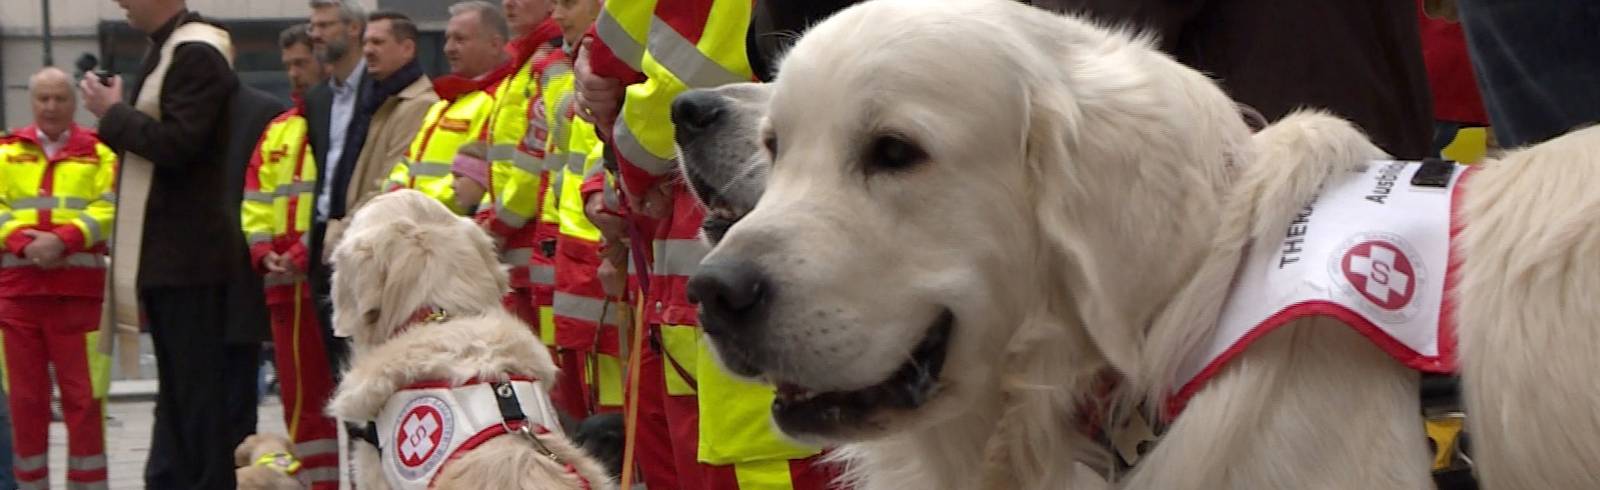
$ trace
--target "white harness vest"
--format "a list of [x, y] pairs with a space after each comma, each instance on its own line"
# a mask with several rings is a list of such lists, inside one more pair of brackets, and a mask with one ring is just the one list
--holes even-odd
[[[517, 430], [521, 424], [507, 425], [491, 382], [474, 378], [460, 385], [453, 385], [447, 382], [419, 382], [398, 390], [390, 397], [377, 419], [377, 437], [381, 444], [382, 465], [386, 480], [397, 490], [428, 489], [443, 464], [459, 453], [464, 453], [491, 439]], [[526, 417], [528, 429], [534, 433], [562, 433], [561, 425], [547, 393], [538, 381], [527, 377], [512, 376], [508, 387], [513, 390], [516, 403]]]
[[1183, 363], [1169, 414], [1173, 414], [1216, 373], [1258, 338], [1291, 321], [1312, 316], [1332, 317], [1355, 329], [1403, 364], [1423, 372], [1448, 373], [1455, 371], [1453, 299], [1445, 294], [1456, 279], [1451, 241], [1460, 225], [1453, 219], [1459, 198], [1459, 180], [1472, 169], [1446, 161], [1433, 163], [1377, 161], [1361, 171], [1332, 176], [1318, 196], [1297, 215], [1280, 241], [1253, 243], [1247, 252], [1211, 340]]

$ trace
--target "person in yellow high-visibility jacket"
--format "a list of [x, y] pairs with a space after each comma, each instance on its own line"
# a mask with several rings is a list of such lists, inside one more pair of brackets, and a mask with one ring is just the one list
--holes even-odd
[[451, 17], [446, 29], [445, 53], [453, 73], [433, 80], [434, 89], [440, 99], [429, 110], [402, 161], [396, 163], [389, 176], [388, 189], [413, 189], [436, 199], [459, 214], [465, 215], [473, 211], [459, 202], [477, 203], [480, 197], [457, 198], [451, 170], [458, 149], [464, 144], [479, 140], [486, 130], [493, 111], [495, 84], [504, 78], [504, 73], [496, 73], [496, 67], [505, 66], [508, 56], [504, 50], [509, 34], [504, 14], [488, 2], [464, 2], [450, 6]]
[[[598, 275], [600, 231], [585, 217], [582, 191], [585, 181], [604, 172], [601, 160], [604, 147], [592, 124], [577, 117], [570, 82], [556, 87], [563, 90], [547, 92], [547, 97], [565, 101], [565, 105], [549, 115], [552, 127], [565, 126], [566, 142], [561, 152], [561, 161], [552, 161], [550, 173], [560, 176], [552, 180], [557, 219], [555, 291], [552, 302], [557, 350], [557, 361], [562, 373], [551, 396], [558, 406], [579, 419], [597, 412], [614, 412], [622, 409], [622, 369], [620, 341], [627, 304], [609, 302]], [[569, 56], [599, 14], [598, 0], [557, 0], [553, 16], [563, 31], [563, 57]]]
[[257, 143], [245, 176], [244, 200], [241, 205], [241, 224], [250, 248], [252, 267], [264, 277], [274, 350], [274, 361], [280, 382], [280, 393], [288, 435], [295, 445], [294, 452], [313, 490], [337, 490], [339, 485], [337, 423], [323, 412], [334, 388], [334, 377], [307, 274], [310, 269], [310, 228], [315, 205], [313, 193], [320, 180], [308, 137], [304, 106], [298, 94], [323, 78], [323, 68], [315, 59], [305, 24], [287, 28], [280, 36], [283, 62], [288, 69], [295, 106], [270, 122]]
[[106, 275], [107, 237], [112, 230], [117, 157], [94, 133], [71, 122], [77, 105], [70, 76], [56, 68], [45, 68], [28, 80], [35, 123], [0, 138], [0, 235], [5, 247], [0, 266], [0, 354], [14, 430], [14, 475], [21, 488], [49, 488], [47, 458], [50, 418], [50, 367], [59, 388], [67, 431], [66, 488], [105, 487], [107, 479], [104, 424], [104, 407], [111, 359], [97, 349], [102, 299]]
[[546, 127], [542, 118], [542, 97], [548, 76], [543, 70], [551, 53], [557, 50], [561, 30], [550, 18], [549, 0], [511, 0], [505, 2], [511, 29], [518, 36], [507, 46], [512, 56], [508, 66], [515, 67], [495, 89], [495, 105], [489, 127], [483, 136], [489, 168], [485, 210], [480, 216], [485, 228], [500, 244], [501, 261], [510, 267], [511, 290], [503, 299], [507, 309], [529, 324], [548, 346], [552, 341], [551, 327], [539, 315], [540, 298], [549, 296], [555, 276], [553, 262], [539, 248], [537, 219], [539, 205], [546, 188], [543, 177], [546, 139]]
[[[647, 332], [654, 345], [641, 360], [638, 400], [645, 418], [638, 421], [638, 432], [669, 432], [671, 461], [661, 461], [662, 448], [642, 445], [651, 440], [641, 433], [640, 463], [650, 488], [739, 489], [825, 488], [831, 477], [826, 467], [816, 464], [821, 449], [794, 444], [776, 432], [770, 419], [774, 388], [737, 379], [712, 360], [698, 326], [697, 307], [686, 299], [686, 283], [708, 248], [698, 239], [704, 212], [676, 176], [674, 130], [670, 115], [673, 99], [685, 90], [755, 80], [745, 49], [753, 0], [642, 0], [607, 2], [575, 64], [584, 116], [596, 121], [617, 159], [625, 213], [639, 236], [630, 239], [633, 255], [650, 258], [649, 271], [641, 271]], [[659, 426], [644, 405], [657, 405], [664, 414], [665, 427]], [[675, 481], [656, 480], [650, 474], [676, 471]]]

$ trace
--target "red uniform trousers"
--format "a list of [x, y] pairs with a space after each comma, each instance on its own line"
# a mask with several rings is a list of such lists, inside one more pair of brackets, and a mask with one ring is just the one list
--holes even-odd
[[613, 413], [623, 411], [621, 406], [605, 404], [599, 400], [597, 381], [593, 378], [599, 375], [591, 364], [597, 352], [558, 348], [556, 363], [560, 373], [551, 393], [552, 401], [557, 408], [577, 420], [581, 420], [597, 413]]
[[[603, 400], [601, 385], [607, 385], [618, 391], [607, 391], [614, 396], [620, 391], [620, 379], [616, 379], [617, 372], [603, 373], [601, 354], [605, 355], [605, 366], [613, 366], [620, 358], [620, 339], [617, 327], [626, 317], [626, 304], [608, 299], [598, 275], [600, 260], [598, 243], [564, 235], [557, 238], [556, 272], [556, 290], [568, 300], [582, 306], [564, 305], [570, 309], [564, 312], [557, 308], [554, 317], [557, 352], [556, 364], [561, 371], [552, 394], [556, 406], [571, 416], [580, 420], [594, 413], [621, 411], [620, 400]], [[603, 305], [593, 312], [593, 305]]]
[[32, 297], [0, 297], [0, 339], [4, 348], [4, 371], [13, 425], [15, 478], [22, 488], [48, 488], [47, 452], [49, 445], [50, 407], [49, 366], [54, 366], [68, 434], [68, 455], [67, 488], [72, 489], [104, 485], [107, 479], [104, 425], [104, 397], [109, 369], [109, 359], [95, 351], [102, 300], [94, 297], [36, 296]]
[[308, 283], [301, 281], [293, 284], [293, 299], [269, 306], [274, 346], [274, 361], [281, 385], [280, 396], [283, 407], [285, 424], [294, 443], [293, 452], [302, 465], [301, 471], [307, 475], [313, 490], [337, 490], [339, 485], [339, 453], [336, 422], [324, 414], [324, 410], [334, 391], [333, 375], [323, 340], [319, 319]]
[[[734, 465], [711, 465], [698, 462], [698, 402], [696, 396], [673, 396], [666, 393], [666, 369], [673, 369], [658, 349], [647, 346], [641, 357], [637, 427], [636, 458], [647, 487], [653, 490], [659, 488], [694, 490], [764, 490], [760, 489], [741, 489]], [[823, 490], [837, 475], [836, 468], [819, 464], [820, 455], [811, 458], [787, 461], [794, 490]]]
[[[674, 433], [668, 416], [664, 358], [658, 350], [649, 346], [648, 342], [640, 356], [639, 377], [637, 398], [627, 402], [639, 404], [637, 411], [635, 448], [637, 465], [649, 489], [690, 490], [700, 490], [695, 465], [696, 448], [688, 447], [686, 452], [675, 451], [674, 440], [683, 441], [680, 433]], [[693, 416], [695, 408], [693, 398], [689, 397], [689, 407]], [[695, 427], [690, 426], [689, 440], [693, 440]], [[685, 455], [687, 459], [678, 457]]]
[[531, 287], [513, 287], [502, 299], [502, 305], [515, 316], [529, 325], [533, 330], [534, 334], [538, 336], [538, 313], [535, 307], [533, 291]]
[[[835, 475], [833, 467], [819, 464], [821, 455], [795, 460], [755, 461], [733, 465], [712, 465], [699, 462], [699, 401], [696, 395], [673, 395], [666, 393], [666, 370], [676, 370], [670, 359], [660, 354], [662, 347], [652, 341], [641, 367], [640, 393], [642, 414], [652, 398], [657, 399], [666, 420], [664, 432], [670, 436], [671, 458], [680, 488], [699, 490], [819, 490], [827, 487]], [[687, 278], [683, 275], [657, 275], [649, 278], [651, 302], [656, 308], [654, 316], [646, 315], [651, 321], [652, 339], [659, 339], [660, 324], [692, 324], [697, 320], [692, 305], [685, 299]], [[655, 224], [654, 236], [681, 239], [695, 239], [705, 213], [683, 184], [674, 184], [673, 209], [669, 219], [654, 223], [642, 220], [635, 222], [635, 226]], [[741, 488], [736, 466], [754, 472], [772, 473], [787, 465], [790, 484], [772, 488]], [[715, 363], [712, 359], [682, 360], [685, 378], [692, 378], [701, 363]], [[641, 421], [637, 432], [658, 431]], [[638, 241], [642, 237], [632, 237], [630, 241]], [[646, 439], [640, 435], [641, 446]], [[641, 452], [641, 466], [645, 462]]]

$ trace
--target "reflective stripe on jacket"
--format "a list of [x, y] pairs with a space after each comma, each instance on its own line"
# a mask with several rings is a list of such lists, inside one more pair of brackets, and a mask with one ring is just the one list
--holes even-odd
[[451, 100], [441, 100], [431, 107], [403, 159], [395, 165], [389, 176], [389, 190], [404, 188], [416, 190], [436, 199], [457, 213], [465, 215], [467, 211], [456, 203], [451, 168], [457, 149], [463, 144], [477, 140], [484, 130], [493, 106], [493, 97], [482, 90], [475, 90]]
[[[35, 126], [24, 127], [0, 139], [0, 237], [4, 240], [5, 250], [0, 263], [0, 296], [44, 296], [103, 297], [106, 260], [106, 241], [112, 229], [115, 207], [114, 189], [117, 160], [114, 152], [99, 141], [93, 131], [73, 125], [67, 130], [65, 143], [55, 155], [46, 155]], [[34, 230], [56, 234], [65, 244], [60, 268], [43, 269], [24, 257], [25, 248], [35, 240], [24, 231]]]
[[[247, 172], [241, 214], [242, 229], [250, 245], [252, 266], [260, 273], [267, 272], [262, 260], [269, 252], [290, 256], [296, 271], [308, 271], [309, 231], [314, 207], [314, 191], [318, 180], [316, 164], [309, 145], [306, 120], [298, 106], [275, 118], [262, 134], [253, 153]], [[282, 304], [296, 299], [292, 280], [270, 278], [265, 282], [268, 304]]]
[[543, 182], [546, 134], [542, 97], [549, 78], [549, 58], [561, 52], [552, 41], [559, 42], [560, 30], [553, 20], [546, 19], [538, 27], [513, 43], [513, 51], [519, 54], [510, 61], [519, 67], [495, 88], [495, 105], [485, 138], [490, 166], [489, 232], [502, 239], [502, 261], [511, 267], [511, 284], [517, 288], [527, 288], [537, 284], [552, 286], [554, 273], [549, 258], [533, 252], [538, 245], [535, 225], [541, 197], [545, 190]]
[[[636, 83], [629, 85], [610, 143], [618, 161], [624, 197], [641, 196], [676, 172], [674, 131], [669, 112], [675, 96], [690, 88], [705, 88], [754, 80], [744, 47], [752, 9], [752, 0], [710, 0], [695, 2], [676, 0], [605, 2], [594, 30], [598, 42], [589, 59], [598, 74]], [[632, 213], [633, 221], [655, 237], [647, 253], [651, 260], [645, 311], [647, 322], [660, 327], [662, 348], [696, 380], [691, 385], [672, 369], [666, 369], [669, 395], [697, 395], [700, 407], [697, 459], [715, 465], [804, 458], [819, 454], [817, 449], [795, 445], [776, 433], [770, 423], [770, 407], [775, 395], [772, 387], [736, 379], [711, 360], [699, 332], [695, 306], [688, 302], [684, 287], [708, 248], [697, 238], [704, 212], [681, 182], [670, 182], [671, 215], [653, 223]], [[633, 243], [638, 253], [645, 244]], [[624, 72], [624, 65], [638, 74]]]

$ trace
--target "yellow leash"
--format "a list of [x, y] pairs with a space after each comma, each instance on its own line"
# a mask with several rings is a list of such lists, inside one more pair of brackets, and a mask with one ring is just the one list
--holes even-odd
[[[301, 299], [303, 281], [295, 281], [293, 290], [294, 298], [292, 333], [292, 343], [293, 367], [296, 380], [294, 388], [296, 398], [288, 427], [289, 434], [292, 440], [297, 439], [304, 394], [301, 389], [301, 359], [299, 345], [301, 329], [302, 304]], [[279, 372], [280, 388], [284, 386], [282, 373]], [[279, 349], [284, 346], [275, 346]]]
[[645, 326], [643, 311], [645, 300], [642, 294], [640, 294], [632, 311], [633, 315], [632, 322], [634, 331], [629, 354], [627, 372], [628, 383], [626, 389], [625, 439], [620, 490], [631, 490], [633, 479], [639, 399], [638, 388]]

